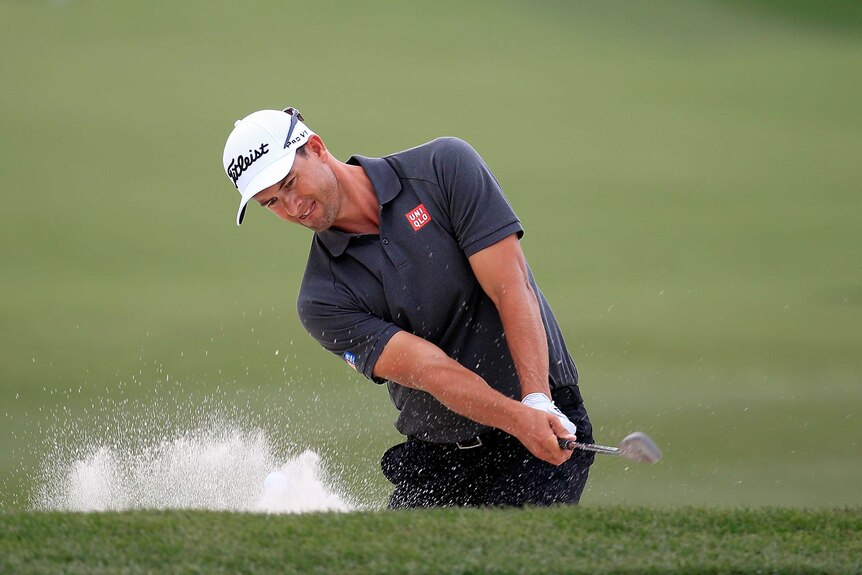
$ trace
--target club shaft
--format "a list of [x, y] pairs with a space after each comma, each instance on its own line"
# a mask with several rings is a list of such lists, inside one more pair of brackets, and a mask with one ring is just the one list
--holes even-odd
[[619, 455], [619, 449], [615, 447], [612, 447], [595, 444], [587, 444], [565, 439], [559, 439], [559, 444], [562, 449], [567, 449], [571, 450], [576, 449], [580, 449], [593, 452], [610, 455]]

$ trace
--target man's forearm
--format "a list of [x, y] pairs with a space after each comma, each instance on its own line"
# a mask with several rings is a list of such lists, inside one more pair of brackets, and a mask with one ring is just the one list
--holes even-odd
[[519, 402], [507, 397], [489, 386], [487, 382], [477, 374], [467, 369], [430, 342], [405, 332], [400, 332], [392, 338], [375, 366], [375, 375], [394, 381], [402, 385], [428, 392], [451, 410], [478, 423], [498, 428], [511, 433], [517, 414], [523, 407]]
[[516, 235], [514, 234], [471, 256], [469, 260], [477, 279], [485, 292], [492, 300], [501, 318], [506, 339], [519, 379], [523, 398], [532, 393], [541, 393], [550, 396], [548, 377], [549, 367], [548, 344], [537, 295], [533, 290], [528, 267]]
[[513, 286], [502, 294], [496, 304], [502, 321], [507, 343], [519, 377], [523, 398], [531, 393], [543, 393], [550, 398], [550, 390], [548, 378], [549, 368], [549, 356], [547, 338], [537, 297], [531, 286], [525, 279], [523, 284]]
[[474, 421], [512, 433], [518, 410], [522, 409], [520, 403], [493, 389], [479, 376], [453, 361], [458, 367], [454, 369], [444, 369], [439, 372], [440, 377], [426, 378], [418, 383], [417, 387], [431, 394], [451, 410]]

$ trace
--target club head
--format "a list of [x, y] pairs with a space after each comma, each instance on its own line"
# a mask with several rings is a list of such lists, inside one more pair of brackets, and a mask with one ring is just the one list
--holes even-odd
[[662, 452], [651, 438], [642, 432], [633, 432], [624, 438], [618, 445], [618, 454], [628, 459], [639, 462], [654, 463], [659, 461], [662, 457]]

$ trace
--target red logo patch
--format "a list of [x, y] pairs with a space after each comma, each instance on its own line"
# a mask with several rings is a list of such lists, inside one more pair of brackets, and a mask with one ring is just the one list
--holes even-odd
[[431, 220], [430, 215], [424, 205], [425, 204], [421, 204], [406, 214], [405, 215], [413, 230], [417, 231], [420, 229]]

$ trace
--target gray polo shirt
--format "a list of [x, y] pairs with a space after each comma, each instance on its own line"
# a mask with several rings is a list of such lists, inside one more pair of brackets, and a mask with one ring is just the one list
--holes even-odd
[[[465, 367], [480, 375], [490, 386], [510, 397], [520, 400], [520, 385], [497, 309], [478, 282], [466, 258], [512, 234], [523, 235], [523, 229], [494, 176], [469, 144], [454, 138], [443, 138], [382, 158], [351, 157], [347, 163], [362, 166], [372, 183], [379, 202], [379, 234], [352, 234], [332, 229], [314, 235], [298, 299], [298, 312], [303, 325], [320, 344], [370, 379], [387, 384], [391, 399], [400, 412], [395, 427], [405, 435], [436, 442], [456, 442], [473, 437], [487, 428], [447, 409], [430, 394], [372, 377], [373, 367], [389, 339], [401, 329], [432, 342]], [[550, 387], [576, 386], [578, 375], [552, 312], [530, 273], [530, 280], [539, 301], [549, 345]]]

